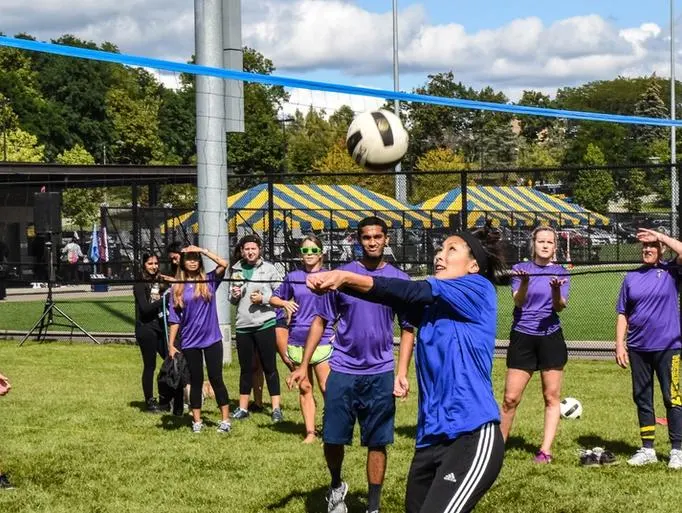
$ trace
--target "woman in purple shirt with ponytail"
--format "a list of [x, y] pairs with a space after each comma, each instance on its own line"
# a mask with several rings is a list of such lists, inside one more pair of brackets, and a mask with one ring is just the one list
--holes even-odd
[[[303, 269], [295, 270], [287, 275], [270, 300], [271, 305], [285, 310], [290, 320], [288, 324], [288, 339], [285, 362], [292, 371], [301, 364], [307, 336], [313, 321], [322, 307], [325, 300], [321, 295], [312, 292], [306, 285], [307, 275], [322, 271], [323, 245], [315, 235], [310, 235], [301, 240], [300, 251], [304, 266]], [[313, 392], [314, 374], [317, 379], [320, 390], [324, 394], [330, 370], [329, 362], [332, 352], [331, 342], [334, 336], [332, 324], [328, 323], [325, 327], [321, 340], [313, 355], [308, 368], [308, 376], [299, 383], [300, 401], [306, 432], [304, 443], [312, 443], [316, 440], [315, 425], [316, 406]]]
[[509, 435], [516, 411], [528, 382], [535, 371], [540, 371], [545, 408], [544, 423], [544, 434], [542, 444], [534, 459], [535, 463], [548, 463], [552, 461], [551, 449], [560, 419], [560, 398], [563, 369], [567, 361], [567, 350], [558, 315], [567, 305], [569, 290], [569, 275], [562, 266], [552, 263], [556, 249], [557, 235], [553, 228], [541, 225], [533, 231], [531, 246], [533, 261], [518, 263], [512, 267], [512, 293], [515, 306], [507, 356], [507, 370], [500, 428], [506, 442]]

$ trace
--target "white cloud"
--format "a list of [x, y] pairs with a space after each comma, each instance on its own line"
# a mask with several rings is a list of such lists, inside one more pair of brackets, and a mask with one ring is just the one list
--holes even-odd
[[[593, 14], [571, 17], [546, 25], [537, 17], [520, 18], [493, 29], [471, 31], [461, 24], [432, 24], [423, 5], [413, 4], [399, 12], [400, 63], [402, 75], [425, 76], [429, 73], [453, 70], [457, 79], [472, 85], [490, 85], [514, 97], [514, 92], [529, 88], [547, 90], [598, 79], [655, 73], [666, 76], [669, 68], [667, 35], [658, 25], [645, 21], [639, 26], [618, 29], [610, 21]], [[364, 76], [379, 75], [390, 76], [392, 64], [392, 17], [389, 5], [384, 13], [368, 12], [353, 1], [335, 0], [242, 0], [244, 43], [257, 49], [274, 62], [280, 74], [330, 69], [341, 71], [349, 77], [346, 82], [362, 82]], [[3, 0], [0, 30], [10, 35], [24, 31], [46, 41], [66, 33], [97, 42], [108, 41], [116, 43], [123, 52], [184, 62], [193, 54], [194, 36], [193, 2], [185, 0]], [[328, 94], [320, 100], [335, 103]]]

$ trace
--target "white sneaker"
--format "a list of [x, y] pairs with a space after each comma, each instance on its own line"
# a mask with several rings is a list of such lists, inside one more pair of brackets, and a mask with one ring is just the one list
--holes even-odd
[[671, 449], [670, 454], [668, 468], [670, 469], [677, 470], [682, 469], [682, 450], [678, 449]]
[[628, 465], [635, 466], [641, 466], [656, 463], [658, 460], [654, 448], [646, 448], [642, 447], [627, 461]]
[[201, 422], [193, 422], [192, 425], [192, 432], [197, 434], [200, 433], [201, 433], [203, 427], [203, 423]]
[[328, 504], [328, 513], [347, 513], [347, 508], [344, 500], [348, 490], [348, 486], [346, 482], [342, 482], [338, 488], [332, 488], [330, 487], [326, 497]]

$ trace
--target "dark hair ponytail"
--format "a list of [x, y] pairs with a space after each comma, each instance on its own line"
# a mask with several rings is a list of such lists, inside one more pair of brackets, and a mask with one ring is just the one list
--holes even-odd
[[495, 285], [506, 285], [510, 283], [511, 276], [505, 262], [501, 242], [501, 233], [496, 229], [487, 224], [482, 228], [471, 233], [479, 241], [487, 260], [487, 267], [480, 273]]

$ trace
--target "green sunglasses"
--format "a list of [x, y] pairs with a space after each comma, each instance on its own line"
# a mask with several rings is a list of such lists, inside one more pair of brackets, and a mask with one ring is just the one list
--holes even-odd
[[321, 249], [318, 247], [303, 247], [301, 248], [300, 249], [300, 253], [304, 255], [311, 254], [317, 254], [321, 253]]

